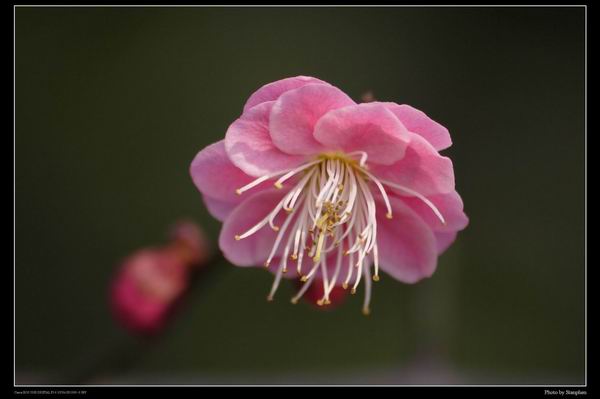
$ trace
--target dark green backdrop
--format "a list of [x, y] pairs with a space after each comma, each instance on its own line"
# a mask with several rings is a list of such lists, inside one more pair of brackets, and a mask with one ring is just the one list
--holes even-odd
[[115, 340], [136, 343], [114, 324], [107, 307], [107, 287], [118, 260], [140, 246], [160, 243], [170, 222], [184, 215], [200, 222], [216, 240], [220, 225], [207, 214], [187, 170], [197, 150], [223, 137], [228, 125], [238, 116], [247, 97], [261, 85], [290, 75], [312, 75], [331, 82], [356, 99], [370, 89], [378, 99], [414, 105], [449, 128], [455, 145], [445, 152], [454, 160], [458, 188], [472, 222], [451, 249], [441, 257], [438, 271], [431, 279], [410, 287], [384, 277], [375, 287], [372, 316], [361, 316], [359, 297], [331, 314], [288, 304], [292, 288], [285, 285], [272, 305], [264, 301], [272, 276], [262, 270], [242, 270], [223, 263], [207, 283], [192, 292], [179, 317], [162, 341], [142, 349], [142, 356], [97, 378], [97, 382], [333, 382], [583, 383], [585, 354], [584, 173], [585, 8], [16, 8], [16, 382], [69, 381], [69, 371], [106, 353]]

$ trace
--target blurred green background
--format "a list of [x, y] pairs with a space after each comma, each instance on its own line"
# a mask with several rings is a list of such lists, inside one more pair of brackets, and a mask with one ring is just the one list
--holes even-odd
[[107, 305], [107, 287], [120, 259], [139, 247], [162, 243], [167, 226], [182, 216], [200, 222], [216, 241], [220, 224], [209, 216], [187, 172], [195, 152], [222, 137], [250, 94], [261, 85], [287, 76], [312, 75], [331, 82], [357, 100], [369, 89], [381, 100], [412, 104], [449, 128], [455, 145], [444, 153], [454, 160], [457, 185], [472, 223], [442, 258], [435, 276], [416, 285], [404, 285], [385, 277], [375, 287], [371, 317], [361, 316], [359, 294], [335, 312], [317, 312], [307, 305], [291, 306], [292, 285], [284, 285], [273, 304], [264, 301], [273, 276], [265, 271], [221, 264], [208, 282], [194, 290], [166, 335], [154, 345], [144, 345], [131, 364], [95, 377], [98, 383], [370, 383], [583, 384], [585, 365], [584, 165], [585, 9], [575, 8], [17, 8], [16, 22], [16, 383], [70, 382], [68, 373], [105, 355], [116, 341], [139, 345], [114, 323]]

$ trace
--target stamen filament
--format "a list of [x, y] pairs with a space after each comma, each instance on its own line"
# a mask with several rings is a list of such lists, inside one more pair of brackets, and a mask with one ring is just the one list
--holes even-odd
[[387, 209], [387, 212], [386, 216], [388, 219], [392, 219], [392, 210], [390, 202], [386, 192], [380, 180], [370, 173], [366, 171], [363, 171], [376, 185], [379, 189], [382, 195], [385, 204]]
[[439, 210], [431, 201], [421, 194], [416, 191], [398, 184], [393, 183], [385, 180], [381, 180], [381, 183], [390, 187], [397, 190], [403, 191], [407, 193], [416, 197], [426, 204], [434, 213], [438, 218], [443, 225], [447, 224], [443, 216]]
[[368, 277], [369, 273], [368, 267], [365, 267], [364, 270], [365, 289], [365, 293], [362, 311], [362, 313], [366, 316], [370, 314], [370, 309], [369, 305], [370, 305], [372, 286], [371, 281]]
[[314, 275], [306, 281], [297, 293], [291, 300], [292, 304], [296, 304], [298, 301], [305, 293], [312, 284], [314, 277]]
[[283, 182], [300, 172], [322, 161], [316, 160], [300, 166], [296, 168], [291, 170], [280, 178], [274, 183], [275, 187], [279, 189], [283, 187]]

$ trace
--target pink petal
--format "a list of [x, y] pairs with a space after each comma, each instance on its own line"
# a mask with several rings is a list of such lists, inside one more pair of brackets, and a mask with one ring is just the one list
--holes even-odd
[[[220, 234], [219, 245], [225, 257], [232, 263], [238, 266], [259, 266], [264, 264], [268, 257], [276, 238], [277, 233], [267, 225], [249, 237], [239, 240], [234, 239], [236, 235], [242, 235], [268, 215], [286, 193], [284, 190], [269, 189], [255, 194], [248, 198], [232, 211], [225, 221]], [[285, 214], [282, 210], [275, 220], [280, 227]]]
[[385, 105], [404, 125], [409, 131], [420, 135], [426, 139], [436, 150], [440, 151], [451, 146], [452, 142], [449, 132], [445, 127], [429, 118], [425, 113], [406, 104], [400, 105], [390, 102], [380, 103]]
[[384, 165], [372, 165], [372, 173], [378, 177], [403, 186], [416, 191], [423, 195], [427, 196], [440, 193], [448, 193], [454, 190], [454, 175], [452, 161], [448, 158], [440, 155], [425, 139], [418, 135], [413, 133], [409, 133], [410, 139], [404, 158], [390, 166]]
[[310, 155], [324, 151], [324, 147], [313, 137], [314, 128], [318, 120], [329, 111], [346, 106], [356, 104], [349, 97], [340, 90], [330, 85], [320, 84], [309, 84], [297, 89], [286, 92], [276, 102], [271, 112], [270, 125], [270, 133], [274, 144], [281, 150], [289, 154]]
[[[190, 167], [190, 173], [197, 188], [204, 194], [209, 197], [231, 203], [238, 203], [242, 200], [235, 192], [235, 190], [249, 183], [256, 178], [249, 176], [231, 162], [225, 151], [224, 141], [222, 140], [206, 147], [197, 154]], [[270, 182], [265, 182], [252, 189], [254, 193], [272, 185]]]
[[448, 249], [455, 240], [457, 236], [457, 232], [456, 231], [452, 232], [435, 232], [434, 234], [436, 238], [438, 254], [441, 254]]
[[393, 219], [387, 219], [385, 207], [378, 200], [377, 219], [378, 226], [377, 235], [377, 241], [379, 252], [380, 268], [398, 280], [407, 283], [414, 283], [423, 278], [431, 276], [436, 269], [437, 261], [437, 247], [435, 236], [427, 224], [412, 210], [399, 199], [390, 197], [393, 213]]
[[316, 126], [314, 135], [315, 139], [329, 149], [341, 150], [345, 152], [362, 151], [368, 153], [368, 162], [389, 165], [403, 158], [409, 139], [409, 133], [403, 125], [393, 114], [380, 104], [376, 103], [364, 103], [358, 105], [354, 105], [330, 111], [319, 120]]
[[244, 106], [244, 112], [253, 107], [263, 102], [277, 100], [283, 93], [303, 86], [308, 84], [315, 83], [327, 84], [327, 83], [316, 78], [305, 76], [298, 76], [296, 77], [286, 78], [268, 84], [263, 86], [251, 95]]
[[400, 197], [403, 201], [415, 211], [430, 227], [433, 231], [448, 232], [459, 231], [465, 228], [468, 224], [469, 220], [463, 210], [463, 202], [460, 196], [455, 190], [449, 193], [433, 195], [428, 198], [438, 209], [444, 218], [446, 223], [445, 225], [441, 223], [440, 219], [435, 215], [431, 208], [426, 205], [423, 201], [415, 197]]
[[[206, 195], [202, 195], [203, 199], [207, 209], [211, 215], [221, 222], [223, 222], [227, 217], [239, 203], [232, 203], [212, 198]], [[241, 202], [241, 195], [240, 200]]]
[[230, 125], [225, 138], [225, 148], [229, 157], [234, 164], [249, 175], [258, 177], [266, 174], [291, 168], [302, 162], [303, 157], [286, 154], [274, 146], [269, 131], [269, 117], [274, 101], [267, 101], [253, 107], [246, 111], [243, 115]]

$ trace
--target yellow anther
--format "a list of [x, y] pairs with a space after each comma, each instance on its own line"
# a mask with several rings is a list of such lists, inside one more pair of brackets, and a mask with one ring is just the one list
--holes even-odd
[[292, 254], [290, 257], [291, 260], [296, 261], [298, 259], [298, 255], [296, 254]]
[[372, 277], [373, 281], [378, 282], [380, 280], [379, 275], [375, 274], [377, 275], [373, 275]]
[[273, 298], [270, 294], [268, 297], [267, 295], [267, 300], [268, 302], [272, 302], [273, 300]]
[[300, 280], [302, 281], [300, 282], [305, 282], [309, 279], [308, 278], [306, 275], [302, 275], [304, 276], [301, 276]]
[[324, 303], [323, 300], [319, 300], [316, 302], [318, 306], [323, 306]]
[[342, 287], [345, 291], [348, 287], [348, 284], [347, 283], [343, 283], [342, 286]]
[[241, 240], [241, 236], [239, 235], [235, 235], [234, 239], [235, 237], [235, 241], [236, 239], [237, 241]]
[[267, 260], [264, 264], [264, 267], [268, 268], [270, 266], [270, 262], [268, 261]]
[[295, 305], [296, 304], [298, 303], [298, 299], [294, 298], [293, 297], [290, 301], [291, 303]]
[[370, 315], [371, 312], [369, 308], [363, 308], [362, 310], [362, 314], [366, 316]]
[[241, 195], [242, 193], [243, 192], [239, 189], [236, 189], [235, 192], [237, 195]]
[[392, 213], [387, 213], [386, 216], [387, 219], [391, 219], [393, 218]]
[[353, 287], [351, 290], [351, 294], [354, 294], [352, 295], [356, 294], [356, 288]]
[[274, 226], [276, 225], [272, 226], [272, 229], [275, 231], [279, 231], [280, 227], [278, 226]]
[[275, 182], [274, 185], [277, 189], [279, 189], [283, 188], [283, 185], [279, 182]]
[[331, 303], [332, 302], [328, 299], [326, 299], [323, 301], [324, 305], [330, 305]]

